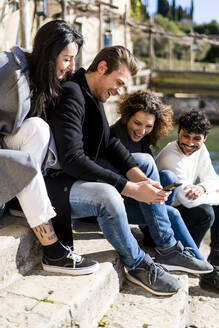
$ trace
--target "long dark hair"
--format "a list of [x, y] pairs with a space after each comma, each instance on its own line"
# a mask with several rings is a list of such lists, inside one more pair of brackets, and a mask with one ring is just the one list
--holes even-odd
[[45, 110], [50, 103], [54, 103], [59, 96], [61, 88], [61, 84], [56, 75], [56, 59], [59, 54], [69, 43], [73, 42], [77, 43], [79, 51], [83, 43], [83, 38], [81, 34], [67, 24], [62, 20], [55, 20], [47, 23], [39, 29], [34, 39], [33, 48], [31, 53], [26, 53], [27, 59], [29, 66], [31, 98], [31, 106], [30, 115], [35, 115], [40, 116]]

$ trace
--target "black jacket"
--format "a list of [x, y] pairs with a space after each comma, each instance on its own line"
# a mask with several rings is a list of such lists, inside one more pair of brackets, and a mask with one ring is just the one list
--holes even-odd
[[[110, 137], [110, 130], [104, 110], [103, 104], [92, 95], [87, 84], [85, 76], [85, 70], [82, 68], [74, 74], [72, 81], [64, 82], [62, 96], [59, 102], [54, 109], [48, 112], [48, 122], [53, 132], [58, 152], [58, 156], [63, 169], [64, 173], [70, 176], [75, 180], [84, 180], [94, 182], [103, 182], [111, 184], [121, 193], [127, 181], [123, 175], [131, 168], [137, 166], [137, 164], [127, 149], [121, 143], [119, 139]], [[96, 162], [99, 158], [104, 158], [110, 161], [121, 173], [121, 175], [101, 167]]]

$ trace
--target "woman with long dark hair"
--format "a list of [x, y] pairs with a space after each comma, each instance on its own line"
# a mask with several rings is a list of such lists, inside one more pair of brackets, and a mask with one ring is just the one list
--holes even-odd
[[[54, 166], [54, 154], [48, 151], [48, 147], [51, 140], [49, 126], [42, 118], [46, 119], [46, 111], [58, 101], [61, 90], [61, 81], [66, 77], [67, 73], [72, 72], [74, 68], [74, 61], [83, 43], [83, 37], [74, 29], [61, 20], [56, 20], [43, 25], [36, 34], [33, 45], [33, 50], [29, 53], [18, 47], [13, 47], [10, 52], [0, 52], [0, 93], [1, 97], [0, 112], [0, 122], [1, 148], [0, 152], [1, 166], [1, 180], [0, 205], [5, 203], [16, 196], [27, 220], [43, 247], [44, 254], [42, 263], [44, 270], [74, 274], [86, 274], [96, 271], [99, 265], [95, 262], [82, 257], [74, 253], [70, 245], [63, 244], [58, 240], [59, 230], [54, 231], [51, 219], [55, 219], [56, 215], [48, 195], [41, 170], [47, 153], [47, 163]], [[63, 228], [65, 223], [63, 219]]]

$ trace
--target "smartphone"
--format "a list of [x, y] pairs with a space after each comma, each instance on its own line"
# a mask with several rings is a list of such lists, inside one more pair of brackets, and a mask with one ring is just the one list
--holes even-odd
[[178, 187], [182, 185], [182, 183], [173, 183], [171, 184], [170, 184], [163, 188], [163, 190], [167, 191], [171, 191]]

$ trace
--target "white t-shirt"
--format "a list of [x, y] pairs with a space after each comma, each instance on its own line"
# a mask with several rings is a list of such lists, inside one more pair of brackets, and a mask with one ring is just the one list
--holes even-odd
[[[188, 156], [183, 153], [178, 145], [177, 141], [174, 141], [167, 144], [161, 151], [158, 155], [156, 159], [156, 163], [159, 170], [168, 169], [174, 172], [177, 176], [179, 180], [182, 184], [178, 189], [174, 203], [172, 205], [176, 206], [181, 204], [188, 208], [191, 208], [202, 204], [219, 205], [219, 192], [215, 192], [219, 189], [219, 177], [216, 173], [211, 162], [210, 155], [204, 143], [199, 150], [195, 152]], [[195, 200], [190, 200], [185, 197], [185, 195], [189, 190], [183, 190], [185, 186], [190, 184], [195, 185], [197, 178], [201, 179], [199, 183], [205, 187], [206, 192]]]

